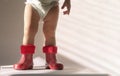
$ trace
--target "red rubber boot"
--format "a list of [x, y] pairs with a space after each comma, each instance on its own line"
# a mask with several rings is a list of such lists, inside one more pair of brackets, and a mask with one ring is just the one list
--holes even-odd
[[33, 45], [22, 45], [21, 48], [21, 53], [22, 55], [20, 60], [16, 65], [15, 63], [13, 67], [15, 68], [13, 69], [19, 70], [23, 70], [32, 69], [33, 67], [33, 55], [35, 51], [35, 46]]
[[47, 65], [46, 69], [58, 70], [62, 70], [63, 68], [63, 64], [57, 63], [56, 56], [55, 54], [57, 53], [57, 47], [55, 46], [46, 46], [44, 47], [43, 48], [43, 52], [46, 53], [46, 60], [47, 64], [45, 65]]

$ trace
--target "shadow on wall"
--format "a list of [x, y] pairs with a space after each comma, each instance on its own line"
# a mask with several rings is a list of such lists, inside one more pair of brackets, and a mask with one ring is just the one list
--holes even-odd
[[23, 30], [23, 17], [24, 5], [24, 1], [26, 0], [10, 0], [12, 1], [6, 0], [0, 0], [0, 65], [4, 65], [13, 64], [11, 63], [16, 62], [16, 59], [19, 58], [19, 47], [22, 41], [21, 38], [22, 40]]

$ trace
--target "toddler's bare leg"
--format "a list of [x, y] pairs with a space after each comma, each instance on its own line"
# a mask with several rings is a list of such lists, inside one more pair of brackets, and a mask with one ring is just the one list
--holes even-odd
[[24, 17], [24, 32], [23, 41], [23, 45], [32, 44], [34, 44], [34, 39], [36, 34], [38, 30], [38, 26], [40, 18], [40, 17], [37, 11], [29, 4], [27, 4], [25, 8]]
[[54, 7], [49, 11], [47, 15], [44, 19], [44, 21], [43, 30], [45, 38], [45, 43], [46, 47], [48, 45], [56, 45], [55, 37], [55, 33], [58, 20], [59, 8], [60, 7], [56, 6]]
[[62, 70], [63, 69], [63, 65], [59, 63], [57, 63], [56, 56], [55, 54], [57, 53], [57, 49], [55, 37], [55, 33], [58, 20], [59, 8], [58, 6], [54, 6], [48, 13], [44, 20], [43, 30], [45, 37], [45, 46], [43, 48], [43, 52], [46, 53], [46, 57], [47, 67], [46, 66], [47, 69], [58, 70]]
[[23, 70], [32, 69], [33, 67], [33, 55], [35, 51], [34, 40], [36, 34], [38, 29], [38, 23], [40, 18], [39, 15], [35, 9], [29, 4], [28, 3], [25, 7], [24, 18], [24, 32], [23, 43], [21, 47], [21, 55], [22, 53], [21, 58], [17, 64], [14, 64], [14, 69], [19, 70]]

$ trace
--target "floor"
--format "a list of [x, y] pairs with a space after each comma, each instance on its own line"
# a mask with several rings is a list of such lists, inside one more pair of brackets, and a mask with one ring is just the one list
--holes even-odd
[[12, 65], [8, 65], [4, 66], [1, 66], [0, 72], [0, 76], [49, 76], [47, 75], [52, 76], [109, 76], [107, 74], [103, 73], [99, 73], [94, 71], [90, 69], [86, 69], [88, 68], [85, 69], [81, 69], [72, 67], [71, 68], [69, 67], [65, 67], [64, 70], [55, 71], [51, 70], [47, 70], [43, 67], [45, 66], [33, 66], [35, 67], [31, 70], [14, 70]]

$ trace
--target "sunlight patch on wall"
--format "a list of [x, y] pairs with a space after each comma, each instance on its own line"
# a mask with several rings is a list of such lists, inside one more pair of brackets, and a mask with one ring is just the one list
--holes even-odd
[[119, 23], [120, 17], [120, 1], [118, 0], [103, 0], [105, 1], [99, 0], [74, 0], [74, 3], [72, 0], [72, 7], [70, 16], [64, 16], [61, 14], [62, 12], [61, 10], [60, 15], [59, 25], [57, 29], [57, 44], [59, 47], [59, 53], [69, 58], [73, 61], [78, 62], [76, 63], [82, 64], [88, 67], [101, 72], [106, 72], [110, 74], [119, 75], [120, 61], [119, 62], [120, 55], [120, 51], [119, 53], [120, 47], [120, 34], [119, 36], [120, 30], [120, 21]]

